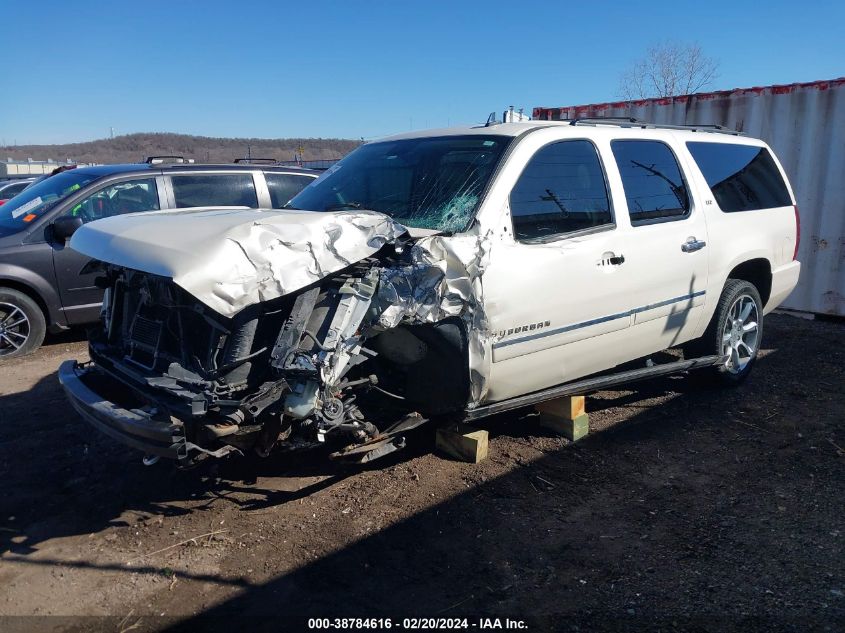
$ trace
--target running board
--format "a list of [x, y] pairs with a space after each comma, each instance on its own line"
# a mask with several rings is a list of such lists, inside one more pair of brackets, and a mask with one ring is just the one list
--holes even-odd
[[729, 360], [727, 356], [710, 355], [693, 359], [663, 364], [580, 380], [560, 385], [544, 390], [465, 411], [465, 420], [470, 421], [518, 408], [530, 406], [545, 401], [567, 396], [582, 395], [619, 385], [690, 370], [723, 364]]

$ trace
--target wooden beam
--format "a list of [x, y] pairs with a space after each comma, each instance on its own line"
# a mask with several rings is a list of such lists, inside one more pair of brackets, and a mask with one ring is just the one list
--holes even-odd
[[585, 396], [567, 396], [536, 404], [535, 408], [540, 414], [540, 422], [541, 426], [560, 434], [572, 441], [577, 441], [589, 434], [589, 418], [585, 410]]
[[484, 430], [477, 430], [462, 425], [456, 427], [438, 428], [436, 432], [435, 443], [436, 448], [446, 454], [456, 459], [470, 463], [478, 463], [486, 458], [488, 453], [488, 432]]
[[538, 412], [542, 413], [546, 413], [556, 417], [560, 417], [570, 420], [574, 420], [585, 413], [585, 396], [567, 396], [539, 403], [535, 407]]

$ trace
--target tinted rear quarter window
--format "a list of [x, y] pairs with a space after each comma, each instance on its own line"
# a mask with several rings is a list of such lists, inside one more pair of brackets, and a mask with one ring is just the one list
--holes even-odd
[[271, 200], [272, 207], [279, 209], [281, 208], [304, 188], [315, 179], [309, 176], [293, 174], [265, 173], [265, 176]]
[[181, 208], [185, 207], [208, 206], [243, 206], [257, 208], [258, 202], [253, 177], [251, 173], [231, 174], [177, 175], [172, 176], [172, 183], [176, 206]]
[[617, 140], [610, 144], [619, 169], [625, 193], [630, 219], [633, 224], [664, 219], [679, 219], [687, 215], [690, 209], [688, 192], [677, 161], [672, 151], [665, 143], [659, 141]]
[[729, 213], [787, 206], [792, 206], [790, 195], [778, 168], [768, 150], [762, 147], [727, 143], [688, 142], [687, 146], [693, 158], [701, 171], [721, 210]]
[[552, 143], [538, 150], [526, 166], [510, 195], [510, 205], [515, 237], [521, 240], [546, 238], [609, 224], [613, 221], [610, 209], [603, 170], [595, 147], [587, 140], [573, 140]]

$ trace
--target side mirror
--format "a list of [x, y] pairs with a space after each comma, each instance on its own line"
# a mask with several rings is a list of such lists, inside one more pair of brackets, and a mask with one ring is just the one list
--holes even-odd
[[77, 229], [79, 229], [83, 224], [82, 218], [71, 216], [63, 216], [56, 219], [53, 223], [52, 228], [54, 237], [58, 241], [65, 241], [71, 237]]

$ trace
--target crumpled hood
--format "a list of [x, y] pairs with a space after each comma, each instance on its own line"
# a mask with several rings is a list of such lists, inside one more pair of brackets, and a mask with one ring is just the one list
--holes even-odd
[[169, 278], [203, 303], [222, 315], [231, 317], [247, 306], [274, 299], [297, 290], [372, 254], [407, 230], [386, 215], [370, 211], [317, 212], [289, 210], [222, 209], [216, 208], [148, 212], [116, 216], [84, 225], [72, 237], [70, 247], [97, 260]]

